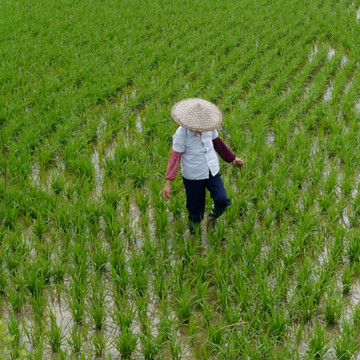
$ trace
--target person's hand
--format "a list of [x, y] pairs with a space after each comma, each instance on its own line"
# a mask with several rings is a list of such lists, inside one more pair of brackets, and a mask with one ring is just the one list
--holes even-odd
[[237, 156], [232, 162], [232, 164], [236, 167], [241, 169], [243, 167], [244, 163], [244, 162], [241, 158], [237, 158]]
[[171, 182], [168, 180], [167, 180], [163, 190], [162, 194], [164, 198], [164, 199], [168, 201], [170, 198]]

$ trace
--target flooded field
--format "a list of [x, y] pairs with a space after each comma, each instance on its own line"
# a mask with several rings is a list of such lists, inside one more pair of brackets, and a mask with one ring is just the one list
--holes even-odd
[[[5, 207], [0, 232], [0, 359], [360, 359], [359, 345], [360, 307], [360, 95], [359, 45], [360, 3], [349, 1], [242, 1], [192, 2], [107, 0], [76, 3], [65, 0], [6, 1], [1, 4], [2, 17], [0, 31], [3, 40], [1, 71], [2, 103], [0, 114], [6, 156], [0, 155], [0, 195]], [[246, 164], [241, 171], [221, 162], [221, 173], [232, 205], [209, 234], [203, 223], [201, 237], [191, 237], [188, 230], [185, 193], [180, 175], [172, 184], [171, 201], [165, 202], [161, 195], [173, 135], [177, 127], [169, 115], [172, 105], [186, 97], [200, 97], [216, 103], [223, 113], [223, 123], [218, 134]], [[212, 200], [208, 197], [205, 210], [209, 213]]]

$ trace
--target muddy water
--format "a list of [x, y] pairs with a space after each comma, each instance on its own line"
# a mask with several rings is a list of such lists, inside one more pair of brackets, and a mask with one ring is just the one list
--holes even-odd
[[318, 52], [318, 46], [316, 43], [313, 48], [310, 51], [310, 53], [308, 57], [309, 62], [312, 62], [313, 59]]
[[330, 60], [335, 56], [335, 48], [334, 50], [331, 46], [329, 49], [329, 51], [327, 55], [327, 59]]
[[334, 87], [334, 85], [333, 81], [332, 81], [329, 86], [326, 90], [324, 94], [323, 100], [326, 102], [326, 101], [330, 101], [331, 100]]
[[33, 165], [30, 177], [31, 183], [34, 187], [40, 187], [40, 176], [39, 178], [40, 170], [40, 166], [38, 162], [34, 162]]

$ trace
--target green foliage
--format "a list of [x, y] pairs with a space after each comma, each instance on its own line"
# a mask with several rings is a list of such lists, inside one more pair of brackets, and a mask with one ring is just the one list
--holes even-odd
[[[277, 358], [323, 358], [331, 346], [338, 358], [349, 359], [357, 352], [357, 329], [360, 319], [359, 305], [355, 307], [351, 322], [342, 322], [347, 306], [342, 295], [356, 293], [360, 259], [359, 225], [360, 201], [357, 167], [360, 163], [359, 108], [360, 73], [358, 69], [358, 4], [347, 1], [235, 1], [189, 1], [185, 2], [92, 0], [87, 2], [6, 0], [1, 4], [2, 18], [0, 36], [6, 40], [0, 50], [3, 57], [0, 74], [3, 97], [0, 120], [4, 136], [6, 157], [0, 155], [0, 202], [5, 191], [5, 159], [7, 174], [5, 208], [0, 236], [0, 299], [7, 324], [0, 336], [0, 358], [24, 358], [23, 349], [29, 349], [29, 358], [41, 359], [51, 347], [55, 357], [84, 359], [109, 356], [113, 350], [122, 358], [175, 359], [193, 355], [198, 359]], [[165, 203], [161, 195], [172, 136], [177, 126], [171, 119], [171, 106], [185, 97], [201, 97], [217, 103], [224, 115], [219, 135], [246, 164], [241, 171], [221, 162], [221, 171], [231, 204], [211, 234], [203, 231], [197, 238], [188, 238], [186, 198], [180, 176], [172, 183], [171, 200]], [[339, 325], [339, 332], [331, 338], [325, 327], [326, 323]], [[55, 314], [54, 299], [68, 310]], [[299, 342], [308, 343], [307, 354], [303, 354]], [[212, 207], [208, 196], [206, 212]], [[295, 328], [297, 341], [291, 341]], [[314, 326], [313, 333], [304, 329]]]

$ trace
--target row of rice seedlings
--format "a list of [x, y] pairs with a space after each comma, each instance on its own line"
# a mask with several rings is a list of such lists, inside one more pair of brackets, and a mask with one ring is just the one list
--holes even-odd
[[[161, 224], [161, 221], [159, 221], [159, 224]], [[220, 293], [220, 295], [221, 295], [221, 294]]]

